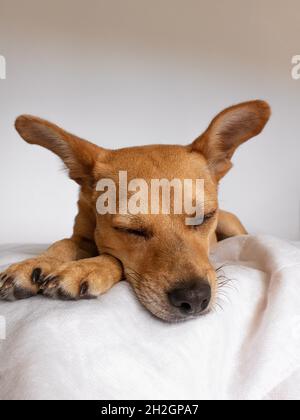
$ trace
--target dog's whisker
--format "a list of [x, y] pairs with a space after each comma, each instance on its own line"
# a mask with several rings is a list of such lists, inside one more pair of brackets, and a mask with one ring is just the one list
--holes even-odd
[[214, 305], [214, 309], [216, 313], [218, 312], [217, 309], [222, 310], [220, 311], [224, 312], [224, 309], [219, 302], [215, 302]]
[[218, 272], [227, 266], [229, 264], [224, 263], [224, 264], [217, 268], [216, 267], [216, 272]]
[[223, 298], [227, 301], [225, 302], [231, 303], [231, 301], [227, 294], [220, 292], [218, 294], [218, 298]]

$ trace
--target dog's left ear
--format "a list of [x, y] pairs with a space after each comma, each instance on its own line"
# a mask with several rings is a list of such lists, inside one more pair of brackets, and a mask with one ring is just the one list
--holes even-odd
[[93, 178], [93, 170], [96, 162], [100, 155], [104, 155], [106, 153], [105, 149], [99, 147], [91, 143], [65, 131], [56, 125], [40, 118], [28, 115], [23, 115], [17, 118], [15, 125], [18, 132], [27, 143], [38, 145], [48, 149], [60, 157], [69, 171], [70, 178], [77, 182], [80, 186], [92, 187], [95, 181]]
[[211, 171], [217, 180], [220, 180], [232, 167], [231, 159], [235, 151], [239, 146], [253, 137], [258, 135], [263, 129], [270, 118], [271, 112], [270, 106], [266, 102], [257, 100], [244, 103], [228, 108], [218, 115], [214, 119], [204, 134], [194, 141], [192, 145], [192, 150], [201, 153], [207, 160]]

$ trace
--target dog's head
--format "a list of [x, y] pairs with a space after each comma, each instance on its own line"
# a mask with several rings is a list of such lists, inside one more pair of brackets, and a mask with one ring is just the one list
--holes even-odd
[[[215, 234], [218, 218], [218, 182], [232, 167], [231, 159], [238, 146], [260, 133], [269, 119], [270, 111], [268, 104], [262, 101], [252, 101], [228, 108], [216, 117], [205, 132], [189, 146], [151, 146], [130, 148], [113, 151], [104, 149], [76, 137], [48, 122], [31, 116], [22, 116], [17, 119], [16, 129], [27, 142], [45, 147], [57, 154], [64, 162], [72, 178], [81, 186], [81, 205], [91, 209], [93, 216], [81, 229], [93, 229], [95, 241], [100, 252], [109, 254], [121, 261], [127, 279], [132, 285], [141, 302], [156, 316], [169, 321], [179, 321], [196, 316], [208, 310], [215, 298], [217, 287], [216, 273], [209, 259], [210, 244]], [[151, 189], [153, 180], [178, 180], [184, 185], [185, 180], [204, 180], [204, 215], [200, 223], [186, 224], [187, 218], [192, 214], [187, 214], [183, 204], [181, 213], [174, 211], [175, 204], [171, 205], [169, 213], [164, 211], [162, 196], [155, 213], [141, 211], [134, 214], [119, 209], [124, 206], [123, 197], [120, 193], [120, 171], [126, 173], [127, 183], [142, 180], [145, 187], [144, 198], [151, 202]], [[95, 211], [101, 192], [97, 190], [98, 181], [106, 179], [113, 181], [116, 188], [116, 211], [109, 211], [106, 215]], [[195, 201], [195, 190], [190, 189], [192, 202]], [[185, 194], [181, 194], [180, 201], [185, 201]], [[133, 198], [133, 192], [128, 197]]]

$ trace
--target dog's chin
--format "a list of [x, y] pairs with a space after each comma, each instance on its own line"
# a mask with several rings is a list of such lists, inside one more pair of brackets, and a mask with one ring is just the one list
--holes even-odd
[[173, 311], [172, 309], [168, 310], [158, 310], [148, 305], [143, 304], [150, 313], [155, 317], [165, 322], [170, 323], [183, 323], [188, 321], [195, 320], [206, 315], [210, 312], [209, 310], [202, 312], [198, 314], [191, 315], [187, 315], [183, 314], [178, 310]]
[[167, 300], [157, 295], [151, 294], [143, 293], [142, 294], [140, 290], [136, 290], [136, 293], [141, 304], [155, 317], [165, 322], [170, 323], [182, 323], [187, 321], [194, 320], [198, 318], [208, 314], [211, 309], [207, 309], [206, 311], [196, 314], [189, 315], [182, 313], [180, 309], [173, 307], [169, 304]]

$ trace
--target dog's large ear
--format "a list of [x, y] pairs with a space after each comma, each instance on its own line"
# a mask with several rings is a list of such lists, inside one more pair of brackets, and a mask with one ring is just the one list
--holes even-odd
[[104, 154], [105, 150], [89, 142], [79, 138], [67, 132], [55, 125], [49, 122], [33, 116], [27, 115], [23, 115], [17, 118], [15, 125], [17, 131], [26, 142], [44, 147], [50, 150], [62, 159], [69, 171], [70, 178], [77, 182], [80, 186], [92, 186], [94, 181], [93, 178], [93, 169], [96, 161], [100, 153]]
[[220, 180], [232, 167], [231, 159], [236, 149], [242, 144], [251, 138], [258, 135], [262, 131], [270, 117], [271, 113], [270, 107], [266, 102], [257, 100], [240, 104], [229, 108], [216, 116], [204, 134], [197, 138], [192, 145], [192, 150], [199, 152], [204, 155], [208, 162], [211, 170], [216, 179]]

